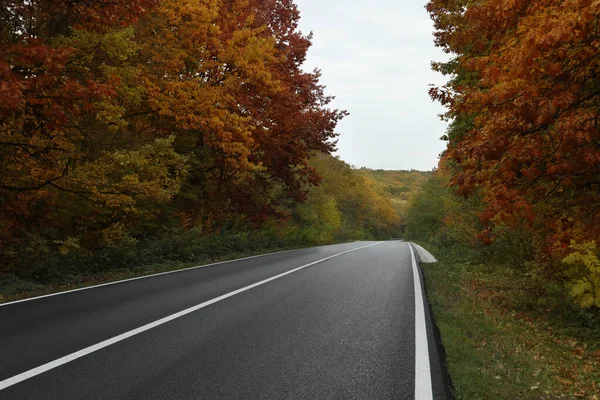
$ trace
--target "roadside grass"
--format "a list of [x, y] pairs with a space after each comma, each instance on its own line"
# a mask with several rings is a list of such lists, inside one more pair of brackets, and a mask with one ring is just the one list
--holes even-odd
[[30, 246], [20, 249], [21, 260], [18, 265], [0, 266], [0, 303], [7, 302], [137, 277], [172, 271], [252, 256], [307, 247], [348, 242], [345, 237], [337, 237], [332, 240], [308, 237], [300, 232], [285, 232], [281, 235], [270, 231], [226, 230], [209, 234], [196, 229], [185, 231], [164, 228], [165, 230], [154, 236], [125, 240], [98, 249], [94, 252], [76, 251], [61, 252], [41, 240], [37, 247]]
[[41, 281], [33, 279], [22, 278], [14, 274], [5, 273], [0, 275], [0, 303], [8, 302], [91, 286], [159, 273], [173, 271], [199, 266], [281, 251], [297, 249], [304, 247], [300, 245], [268, 247], [246, 251], [233, 252], [211, 257], [199, 257], [195, 260], [185, 262], [174, 260], [170, 261], [166, 260], [135, 266], [109, 269], [97, 272], [77, 271], [54, 278]]
[[440, 262], [423, 266], [428, 297], [445, 347], [449, 372], [454, 386], [456, 399], [493, 399], [497, 400], [532, 399], [600, 399], [600, 312], [582, 310], [573, 305], [564, 290], [511, 267], [465, 262], [455, 254], [446, 254], [423, 244]]

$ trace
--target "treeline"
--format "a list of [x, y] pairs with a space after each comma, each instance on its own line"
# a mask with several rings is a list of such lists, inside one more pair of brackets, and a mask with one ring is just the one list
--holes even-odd
[[309, 164], [323, 180], [319, 185], [310, 188], [305, 202], [296, 204], [293, 208], [291, 223], [287, 223], [283, 231], [285, 235], [299, 236], [302, 242], [314, 244], [335, 241], [369, 239], [389, 239], [400, 235], [401, 229], [401, 216], [397, 211], [391, 198], [377, 191], [372, 188], [372, 181], [359, 170], [354, 169], [339, 158], [320, 153], [310, 159]]
[[[600, 264], [596, 242], [600, 237], [600, 131], [598, 123], [600, 107], [600, 42], [598, 38], [600, 3], [582, 0], [512, 1], [486, 0], [474, 2], [467, 0], [452, 1], [432, 0], [426, 5], [436, 27], [436, 44], [455, 56], [447, 63], [433, 63], [434, 69], [450, 77], [445, 86], [431, 89], [430, 95], [448, 108], [445, 118], [451, 121], [447, 134], [448, 147], [441, 160], [437, 179], [451, 189], [454, 197], [435, 196], [436, 180], [428, 184], [428, 201], [441, 219], [422, 226], [411, 225], [416, 234], [444, 233], [441, 238], [458, 240], [472, 247], [503, 248], [506, 255], [517, 248], [521, 266], [528, 265], [531, 272], [567, 284], [573, 296], [582, 307], [600, 307]], [[426, 215], [426, 203], [420, 203], [410, 218], [417, 219]]]
[[397, 231], [399, 220], [389, 200], [370, 189], [366, 180], [343, 162], [329, 155], [335, 149], [336, 123], [347, 113], [329, 108], [330, 99], [319, 82], [319, 71], [306, 72], [301, 68], [312, 39], [298, 30], [299, 11], [291, 0], [115, 0], [30, 2], [2, 0], [0, 21], [0, 272], [41, 280], [77, 273], [166, 261], [193, 262], [216, 257], [265, 249], [332, 242], [338, 240], [389, 237]]
[[423, 185], [432, 175], [431, 171], [426, 172], [414, 170], [407, 171], [399, 170], [375, 170], [362, 167], [358, 171], [364, 176], [372, 190], [384, 197], [389, 198], [396, 212], [400, 216], [401, 224], [401, 232], [404, 233], [404, 222], [413, 199], [420, 194]]

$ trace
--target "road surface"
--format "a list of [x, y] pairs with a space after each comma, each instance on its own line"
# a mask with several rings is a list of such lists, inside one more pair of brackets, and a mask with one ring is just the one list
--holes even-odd
[[0, 399], [354, 399], [446, 399], [444, 378], [427, 306], [420, 304], [420, 280], [415, 280], [410, 244], [400, 241], [384, 242], [358, 242], [284, 252], [138, 279], [24, 301], [0, 305]]

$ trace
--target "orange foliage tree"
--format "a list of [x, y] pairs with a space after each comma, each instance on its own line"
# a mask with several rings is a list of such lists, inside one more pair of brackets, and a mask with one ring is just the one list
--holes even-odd
[[303, 72], [302, 67], [311, 39], [298, 31], [299, 11], [291, 0], [159, 0], [30, 1], [0, 0], [0, 253], [15, 261], [27, 236], [40, 235], [46, 243], [72, 243], [74, 248], [86, 241], [88, 248], [103, 244], [101, 238], [124, 234], [181, 221], [183, 227], [209, 220], [220, 225], [231, 214], [259, 224], [289, 203], [305, 199], [308, 183], [316, 184], [319, 178], [307, 161], [312, 151], [332, 152], [335, 145], [335, 125], [346, 113], [330, 109], [317, 72]]
[[[76, 236], [83, 223], [65, 211], [73, 204], [82, 201], [86, 204], [77, 211], [86, 215], [91, 226], [95, 221], [95, 210], [105, 209], [108, 219], [113, 211], [131, 206], [135, 194], [152, 201], [163, 202], [178, 189], [177, 175], [183, 172], [182, 158], [168, 148], [168, 137], [158, 141], [138, 141], [136, 146], [125, 146], [130, 140], [119, 115], [125, 110], [121, 105], [121, 75], [125, 74], [124, 61], [134, 52], [128, 44], [131, 34], [130, 27], [156, 2], [149, 0], [117, 1], [6, 1], [0, 3], [0, 251], [11, 243], [19, 243], [23, 236], [43, 232], [47, 233], [49, 242], [60, 239], [49, 233], [59, 228], [70, 231]], [[163, 155], [158, 163], [153, 150]]]
[[310, 37], [303, 36], [297, 29], [299, 13], [292, 1], [232, 0], [222, 2], [164, 1], [141, 21], [138, 32], [146, 89], [149, 96], [148, 107], [154, 114], [152, 128], [177, 133], [176, 149], [189, 156], [192, 167], [181, 206], [187, 214], [217, 214], [226, 209], [249, 216], [256, 222], [261, 222], [276, 211], [281, 202], [304, 200], [306, 182], [316, 183], [319, 179], [306, 162], [312, 151], [330, 152], [334, 149], [335, 125], [346, 113], [325, 108], [330, 100], [318, 83], [319, 72], [307, 73], [301, 67], [310, 44]]
[[[436, 26], [436, 44], [457, 57], [447, 63], [433, 64], [436, 69], [453, 76], [446, 86], [430, 90], [431, 95], [448, 107], [447, 117], [453, 120], [448, 136], [449, 144], [444, 157], [452, 172], [452, 182], [461, 194], [468, 195], [480, 190], [488, 207], [479, 217], [488, 226], [500, 223], [536, 232], [539, 248], [559, 254], [565, 251], [571, 239], [591, 240], [600, 238], [600, 132], [598, 123], [600, 107], [600, 2], [588, 0], [505, 1], [501, 0], [431, 0], [427, 6]], [[489, 230], [481, 236], [488, 238]]]

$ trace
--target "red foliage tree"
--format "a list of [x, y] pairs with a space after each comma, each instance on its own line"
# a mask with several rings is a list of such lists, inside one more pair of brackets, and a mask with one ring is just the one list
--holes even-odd
[[446, 104], [451, 118], [470, 118], [470, 125], [459, 134], [450, 135], [450, 142], [445, 157], [453, 167], [453, 182], [463, 194], [468, 195], [475, 190], [482, 190], [489, 209], [481, 217], [490, 223], [497, 222], [528, 229], [538, 233], [546, 249], [563, 250], [571, 238], [582, 240], [599, 239], [600, 232], [600, 141], [598, 118], [600, 107], [600, 38], [599, 33], [600, 3], [587, 0], [502, 1], [498, 0], [468, 1], [433, 0], [427, 6], [435, 23], [437, 44], [457, 56], [452, 62], [437, 68], [458, 75], [446, 87], [432, 90], [432, 96]]

